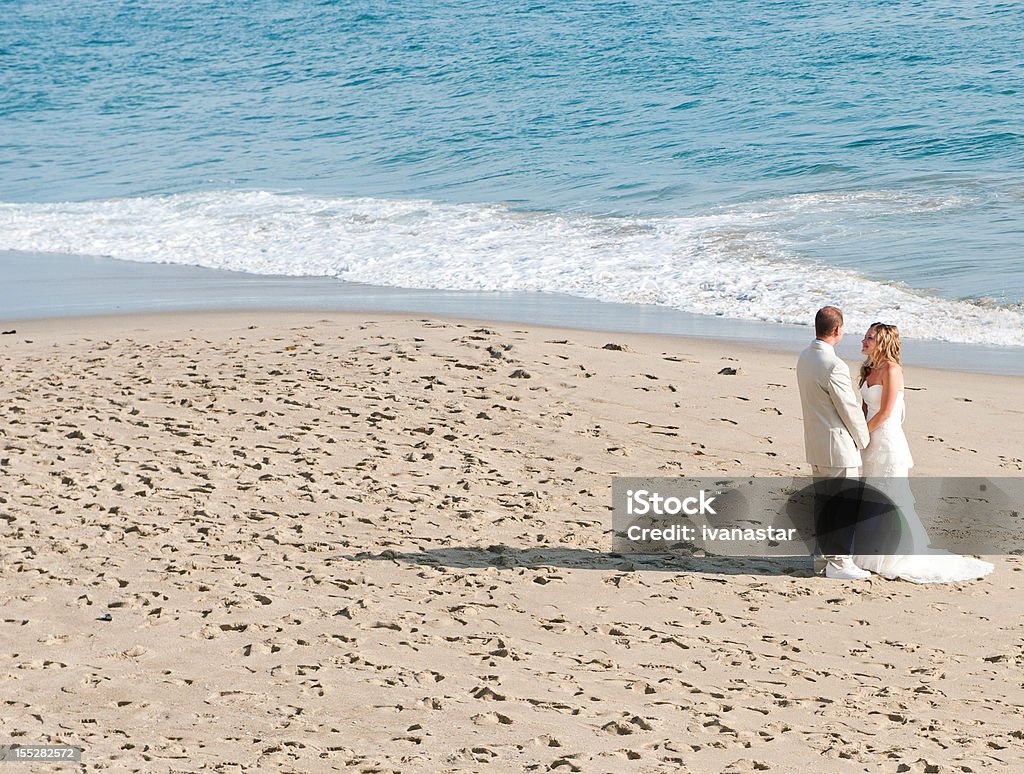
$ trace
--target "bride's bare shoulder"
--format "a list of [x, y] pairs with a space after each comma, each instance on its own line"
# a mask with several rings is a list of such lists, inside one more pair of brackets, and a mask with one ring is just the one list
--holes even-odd
[[886, 376], [890, 376], [897, 373], [902, 374], [903, 370], [901, 364], [893, 361], [887, 361], [879, 367], [881, 372]]
[[900, 364], [892, 361], [888, 361], [878, 367], [881, 383], [893, 385], [898, 389], [903, 387], [903, 370]]

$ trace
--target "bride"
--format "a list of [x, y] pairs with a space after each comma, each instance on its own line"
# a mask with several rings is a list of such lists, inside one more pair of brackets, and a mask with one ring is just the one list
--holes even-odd
[[[900, 337], [896, 325], [873, 323], [862, 340], [862, 353], [867, 357], [860, 371], [860, 391], [865, 408], [870, 441], [862, 453], [862, 476], [879, 489], [898, 506], [907, 538], [918, 552], [928, 551], [928, 536], [914, 508], [914, 498], [907, 478], [913, 462], [908, 443], [902, 427], [905, 415], [904, 382], [900, 358]], [[890, 579], [900, 578], [917, 583], [953, 582], [980, 578], [992, 572], [994, 565], [978, 559], [932, 550], [931, 553], [884, 555], [854, 555], [853, 560], [856, 565]]]

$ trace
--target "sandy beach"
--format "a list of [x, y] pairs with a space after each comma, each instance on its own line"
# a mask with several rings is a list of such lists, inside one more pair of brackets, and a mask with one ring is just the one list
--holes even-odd
[[[1020, 713], [1024, 704], [1024, 560], [994, 556], [995, 574], [970, 584], [925, 587], [879, 579], [849, 584], [812, 577], [810, 559], [688, 559], [610, 556], [611, 478], [618, 475], [806, 475], [794, 356], [730, 343], [394, 314], [293, 313], [264, 311], [22, 321], [5, 325], [0, 470], [0, 606], [3, 743], [80, 745], [89, 771], [718, 771], [941, 772], [1018, 771], [1024, 758]], [[1021, 476], [1024, 378], [907, 368], [908, 432], [918, 475]], [[838, 350], [853, 366], [857, 345], [848, 340]]]

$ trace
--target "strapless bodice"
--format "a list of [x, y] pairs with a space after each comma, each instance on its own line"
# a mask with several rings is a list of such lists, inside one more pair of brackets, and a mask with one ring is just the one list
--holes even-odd
[[[860, 388], [861, 398], [868, 408], [867, 417], [868, 421], [880, 410], [883, 390], [882, 384], [869, 386], [865, 383]], [[889, 419], [883, 423], [883, 427], [894, 423], [902, 426], [906, 413], [904, 391], [900, 390], [897, 395], [897, 399]]]
[[[863, 466], [863, 475], [871, 477], [879, 476], [883, 477], [906, 476], [913, 463], [908, 443], [902, 427], [906, 414], [904, 393], [901, 389], [897, 394], [896, 401], [891, 414], [888, 419], [872, 431], [868, 447], [862, 452]], [[882, 385], [867, 386], [865, 383], [860, 390], [862, 399], [867, 407], [867, 418], [869, 422], [880, 410], [883, 390]]]

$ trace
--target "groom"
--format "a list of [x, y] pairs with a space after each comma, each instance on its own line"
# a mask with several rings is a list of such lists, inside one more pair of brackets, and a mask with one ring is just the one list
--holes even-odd
[[824, 556], [826, 577], [838, 579], [863, 579], [871, 574], [855, 566], [851, 558], [857, 507], [856, 499], [840, 479], [859, 477], [861, 462], [860, 450], [868, 445], [869, 435], [859, 397], [854, 389], [848, 367], [836, 354], [834, 349], [844, 334], [843, 314], [837, 307], [827, 306], [818, 311], [815, 318], [816, 340], [799, 355], [797, 374], [803, 417], [806, 459], [811, 465], [817, 491], [827, 492], [825, 512], [819, 507], [816, 522], [820, 551]]

